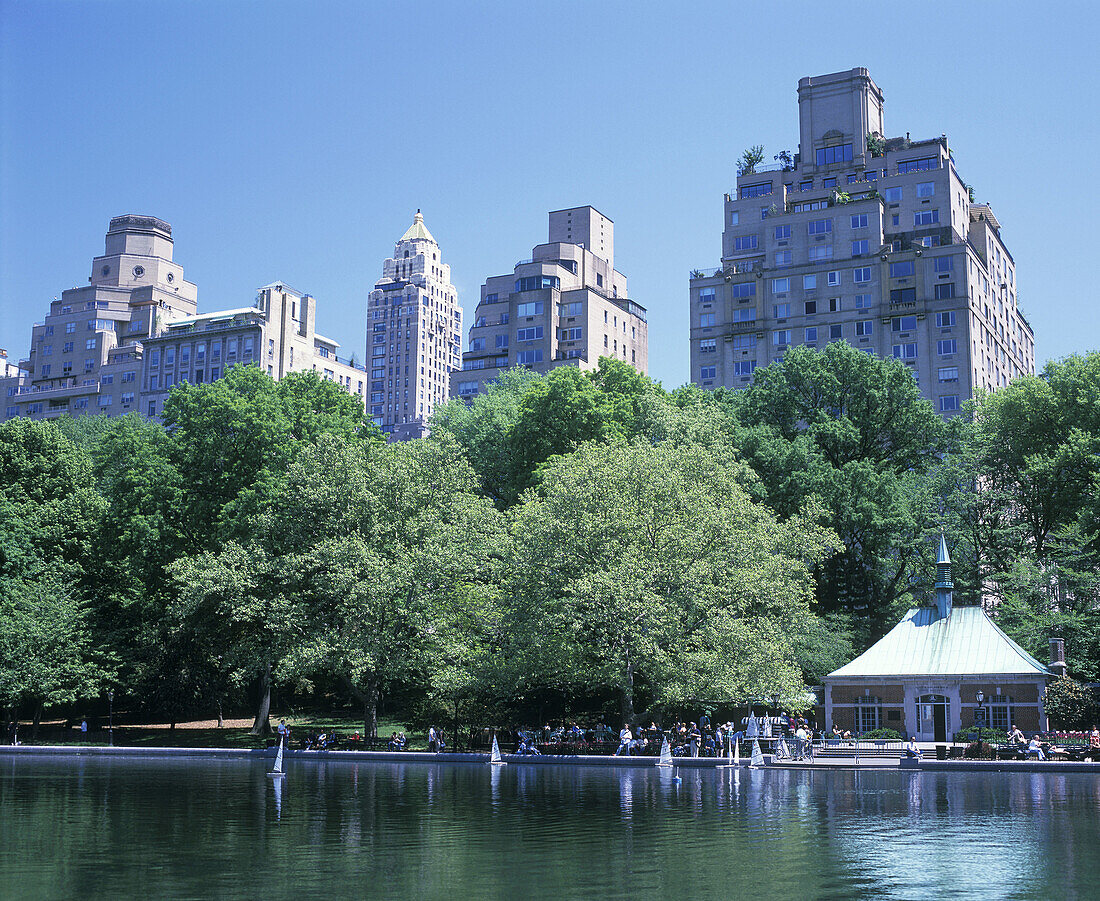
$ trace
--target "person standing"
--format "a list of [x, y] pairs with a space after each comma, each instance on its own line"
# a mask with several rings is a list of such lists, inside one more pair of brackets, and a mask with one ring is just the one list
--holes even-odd
[[630, 756], [630, 749], [633, 738], [628, 724], [624, 723], [623, 727], [619, 735], [620, 744], [614, 755], [618, 757], [625, 748], [627, 752], [627, 756]]
[[438, 753], [438, 736], [434, 725], [429, 727], [428, 734], [428, 749], [430, 753]]
[[701, 741], [701, 734], [697, 725], [693, 721], [690, 725], [688, 736], [691, 757], [696, 758], [699, 756], [699, 749]]

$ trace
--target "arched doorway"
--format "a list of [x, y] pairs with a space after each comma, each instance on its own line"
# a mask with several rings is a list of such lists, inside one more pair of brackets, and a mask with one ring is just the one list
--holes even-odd
[[917, 700], [917, 707], [918, 739], [924, 741], [946, 742], [947, 738], [947, 727], [949, 712], [949, 700], [946, 696], [934, 694], [921, 695]]

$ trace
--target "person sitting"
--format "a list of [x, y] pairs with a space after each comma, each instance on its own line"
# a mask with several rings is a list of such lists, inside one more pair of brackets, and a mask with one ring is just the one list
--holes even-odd
[[[716, 736], [708, 732], [704, 740], [703, 752], [704, 756], [713, 757], [718, 756], [717, 749]], [[721, 734], [719, 729], [719, 735]]]
[[909, 741], [905, 746], [906, 757], [909, 759], [919, 759], [922, 755], [917, 745], [915, 736], [911, 736]]
[[1041, 761], [1046, 759], [1045, 755], [1040, 742], [1039, 736], [1036, 734], [1028, 744], [1026, 757], [1029, 758], [1034, 757]]
[[1100, 751], [1100, 729], [1095, 724], [1089, 736], [1089, 747], [1090, 751], [1097, 750], [1095, 751]]
[[400, 751], [402, 748], [396, 731], [391, 732], [391, 736], [387, 746], [389, 751]]
[[1021, 748], [1027, 744], [1026, 738], [1018, 726], [1013, 725], [1009, 737], [1009, 743], [1018, 747]]

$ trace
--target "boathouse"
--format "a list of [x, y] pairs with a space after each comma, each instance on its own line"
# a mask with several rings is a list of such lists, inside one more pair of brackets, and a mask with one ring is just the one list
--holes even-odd
[[[826, 728], [862, 734], [885, 726], [922, 741], [947, 741], [958, 731], [979, 723], [1006, 730], [1015, 724], [1028, 734], [1047, 728], [1042, 699], [1047, 681], [1065, 663], [1044, 666], [1006, 635], [979, 606], [954, 606], [950, 559], [944, 536], [940, 537], [934, 605], [912, 608], [891, 631], [856, 659], [829, 674], [823, 681]], [[1051, 648], [1060, 660], [1060, 642]]]

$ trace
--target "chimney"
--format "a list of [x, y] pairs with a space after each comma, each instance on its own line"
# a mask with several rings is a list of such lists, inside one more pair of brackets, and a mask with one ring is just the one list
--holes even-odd
[[1068, 668], [1064, 656], [1064, 640], [1060, 638], [1050, 638], [1050, 660], [1049, 669], [1054, 676], [1062, 677], [1066, 677]]

